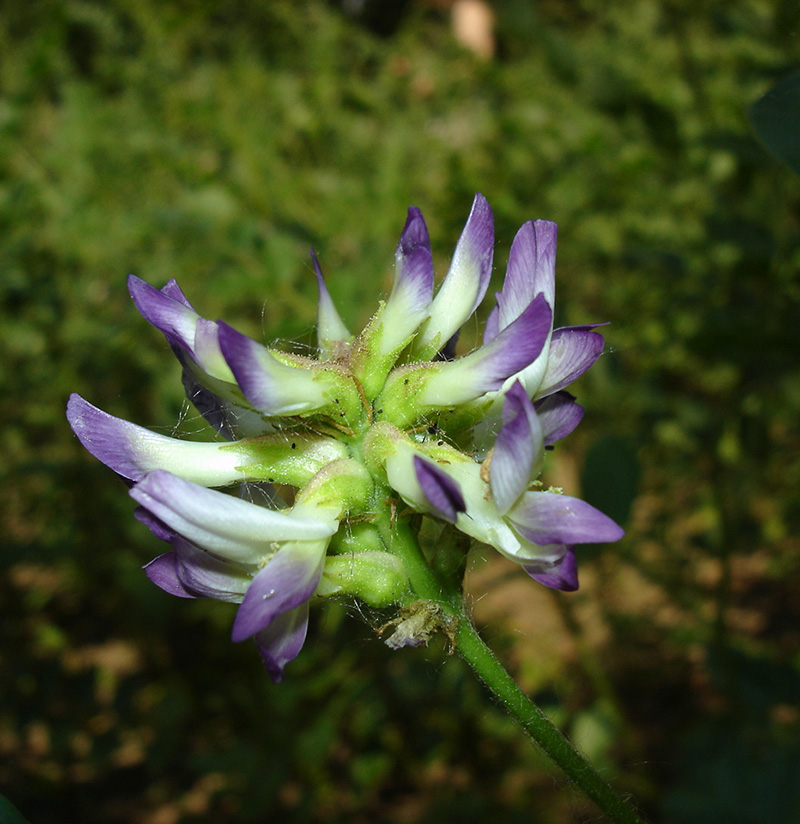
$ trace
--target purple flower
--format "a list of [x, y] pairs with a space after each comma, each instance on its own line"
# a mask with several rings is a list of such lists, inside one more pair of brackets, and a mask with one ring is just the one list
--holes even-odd
[[66, 415], [81, 444], [128, 483], [138, 507], [134, 515], [172, 548], [144, 567], [152, 583], [179, 598], [208, 598], [238, 604], [231, 635], [235, 643], [253, 637], [271, 676], [278, 681], [305, 641], [310, 603], [322, 598], [350, 594], [373, 606], [408, 605], [416, 598], [394, 543], [375, 526], [387, 502], [399, 495], [408, 505], [498, 549], [544, 585], [566, 590], [577, 588], [575, 544], [618, 540], [622, 529], [585, 502], [542, 487], [538, 480], [548, 447], [572, 432], [584, 411], [564, 388], [586, 371], [602, 352], [603, 338], [592, 325], [554, 329], [556, 225], [544, 220], [526, 222], [514, 238], [505, 277], [479, 347], [458, 355], [459, 328], [470, 319], [489, 289], [494, 251], [494, 224], [488, 201], [478, 193], [438, 290], [427, 226], [419, 208], [410, 208], [396, 248], [392, 291], [360, 333], [352, 336], [338, 314], [313, 251], [312, 262], [319, 290], [316, 358], [261, 344], [224, 323], [200, 317], [174, 280], [158, 289], [131, 275], [128, 289], [142, 316], [162, 333], [181, 364], [187, 397], [224, 440], [202, 443], [171, 438], [103, 412], [77, 395], [70, 396]]
[[[536, 295], [542, 294], [551, 310], [554, 304], [557, 225], [549, 221], [539, 220], [526, 222], [518, 232], [513, 242], [503, 289], [497, 295], [497, 304], [487, 323], [484, 340], [489, 341], [518, 318]], [[551, 323], [551, 333], [538, 358], [512, 377], [521, 382], [529, 397], [543, 398], [565, 387], [583, 374], [599, 357], [603, 349], [603, 337], [592, 330], [601, 324], [562, 328], [552, 331]]]
[[578, 585], [574, 544], [612, 542], [620, 539], [625, 533], [615, 522], [589, 504], [555, 490], [542, 490], [537, 480], [545, 455], [544, 445], [566, 434], [580, 421], [582, 410], [564, 393], [543, 406], [544, 412], [540, 417], [519, 380], [506, 392], [503, 410], [503, 421], [488, 459], [481, 465], [442, 441], [415, 442], [393, 427], [386, 427], [382, 433], [383, 451], [388, 455], [385, 464], [389, 483], [414, 507], [454, 524], [457, 528], [476, 539], [493, 546], [505, 556], [519, 563], [536, 581], [557, 589], [574, 590]]
[[[295, 508], [287, 512], [263, 508], [225, 494], [198, 486], [160, 469], [150, 473], [130, 490], [130, 494], [157, 522], [171, 532], [172, 551], [160, 556], [144, 568], [151, 581], [170, 594], [185, 598], [203, 597], [240, 603], [233, 626], [232, 641], [239, 642], [255, 636], [269, 672], [276, 681], [281, 679], [284, 664], [298, 653], [305, 634], [309, 602], [318, 587], [323, 570], [327, 547], [338, 526], [336, 519], [314, 518]], [[291, 644], [272, 625], [276, 620], [280, 628], [288, 623], [295, 643]]]

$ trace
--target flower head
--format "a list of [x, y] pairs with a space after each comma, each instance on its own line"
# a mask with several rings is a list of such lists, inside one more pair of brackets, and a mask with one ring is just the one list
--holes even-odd
[[159, 290], [131, 275], [128, 288], [144, 318], [162, 332], [181, 363], [187, 396], [223, 440], [202, 443], [173, 439], [111, 416], [73, 394], [66, 410], [71, 427], [87, 449], [130, 483], [138, 518], [171, 547], [144, 567], [147, 577], [163, 590], [179, 598], [212, 598], [239, 604], [231, 635], [236, 642], [253, 637], [272, 679], [281, 680], [284, 666], [299, 653], [306, 635], [309, 604], [316, 598], [348, 593], [376, 606], [415, 600], [402, 560], [393, 553], [391, 542], [373, 523], [392, 497], [497, 549], [544, 585], [564, 590], [577, 589], [575, 544], [618, 540], [623, 530], [585, 502], [542, 487], [538, 480], [548, 446], [573, 431], [584, 411], [564, 389], [599, 357], [604, 341], [593, 325], [553, 329], [556, 225], [542, 220], [525, 223], [513, 241], [506, 275], [478, 349], [456, 357], [457, 332], [485, 297], [491, 275], [494, 239], [492, 214], [486, 199], [477, 194], [446, 276], [436, 292], [428, 231], [420, 210], [411, 207], [397, 247], [392, 291], [359, 335], [351, 335], [334, 307], [316, 257], [312, 255], [319, 290], [317, 358], [304, 357], [265, 346], [222, 322], [200, 317], [173, 280]]

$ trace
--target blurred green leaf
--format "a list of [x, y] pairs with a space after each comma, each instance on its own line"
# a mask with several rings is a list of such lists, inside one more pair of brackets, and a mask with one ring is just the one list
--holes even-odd
[[800, 69], [783, 78], [753, 104], [750, 110], [750, 117], [754, 128], [759, 137], [771, 152], [792, 168], [796, 173], [800, 174]]
[[796, 740], [783, 742], [771, 738], [765, 729], [734, 724], [732, 720], [708, 719], [687, 737], [674, 765], [677, 775], [676, 785], [665, 797], [666, 824], [762, 824], [766, 822], [796, 822], [800, 806], [800, 749]]
[[0, 824], [28, 824], [30, 823], [26, 820], [6, 797], [0, 795]]
[[627, 523], [631, 507], [638, 491], [640, 472], [639, 461], [629, 439], [611, 434], [598, 436], [593, 442], [586, 455], [581, 475], [581, 497], [622, 525]]

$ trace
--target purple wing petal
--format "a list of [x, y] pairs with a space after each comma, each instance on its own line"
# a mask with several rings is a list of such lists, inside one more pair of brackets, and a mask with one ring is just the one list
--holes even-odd
[[547, 587], [567, 592], [576, 591], [579, 587], [576, 556], [574, 550], [568, 546], [564, 555], [559, 561], [552, 563], [544, 562], [524, 565], [525, 571], [535, 580]]
[[512, 244], [504, 286], [498, 298], [500, 312], [499, 327], [504, 328], [521, 314], [537, 294], [544, 294], [547, 303], [552, 307], [554, 303], [555, 266], [557, 235], [557, 225], [551, 221], [538, 220], [525, 223], [518, 232]]
[[128, 279], [129, 291], [142, 316], [163, 333], [187, 372], [195, 363], [201, 371], [218, 380], [230, 383], [233, 377], [220, 351], [216, 323], [200, 317], [192, 308], [175, 281], [171, 281], [160, 291], [135, 276], [130, 275]]
[[493, 217], [489, 204], [481, 194], [475, 194], [470, 214], [455, 250], [449, 270], [431, 305], [428, 320], [414, 344], [414, 350], [422, 360], [427, 358], [447, 341], [473, 313], [483, 299], [491, 277], [494, 241]]
[[232, 632], [232, 641], [239, 642], [266, 628], [278, 616], [301, 605], [309, 600], [316, 590], [320, 580], [324, 563], [326, 543], [315, 545], [295, 544], [281, 548], [254, 578], [237, 613]]
[[168, 594], [178, 597], [192, 599], [198, 596], [186, 588], [180, 580], [177, 573], [177, 557], [175, 551], [170, 551], [159, 556], [147, 564], [143, 568], [149, 580]]
[[207, 553], [178, 536], [172, 541], [175, 552], [177, 578], [186, 589], [200, 597], [206, 597], [240, 604], [252, 579], [237, 565]]
[[183, 365], [182, 382], [187, 399], [190, 401], [216, 432], [229, 440], [234, 440], [234, 433], [228, 413], [229, 405], [224, 403], [216, 394], [202, 386], [191, 371], [187, 369], [184, 361]]
[[270, 425], [265, 422], [263, 416], [251, 408], [229, 402], [205, 387], [198, 381], [192, 369], [187, 368], [186, 356], [180, 354], [179, 358], [183, 366], [182, 382], [187, 398], [212, 427], [227, 440], [257, 436], [271, 430]]
[[90, 404], [74, 392], [67, 402], [67, 419], [75, 434], [86, 449], [103, 463], [125, 478], [136, 481], [141, 479], [146, 472], [142, 471], [133, 445], [141, 432], [151, 434], [146, 430], [134, 424], [106, 413]]
[[85, 448], [101, 461], [123, 477], [137, 482], [154, 469], [169, 469], [184, 478], [205, 486], [223, 486], [243, 478], [243, 473], [235, 468], [242, 462], [241, 455], [229, 449], [221, 449], [219, 444], [188, 441], [167, 437], [106, 413], [90, 404], [74, 393], [67, 404], [67, 418], [73, 430]]
[[309, 607], [307, 602], [286, 612], [274, 619], [268, 627], [256, 633], [253, 637], [265, 667], [274, 683], [283, 681], [283, 671], [286, 664], [297, 657], [303, 646], [307, 632]]
[[466, 505], [459, 484], [447, 475], [444, 471], [434, 464], [416, 455], [412, 458], [417, 479], [428, 503], [436, 516], [451, 523], [455, 523], [460, 512], [466, 511]]
[[533, 406], [521, 384], [516, 380], [506, 394], [503, 410], [503, 424], [496, 439], [490, 466], [490, 481], [493, 497], [500, 513], [505, 514], [529, 485], [543, 456], [543, 440], [542, 429]]
[[524, 538], [540, 546], [555, 544], [603, 543], [616, 541], [623, 537], [624, 531], [610, 518], [584, 501], [555, 493], [545, 492], [527, 492], [507, 515], [513, 525]]
[[408, 211], [408, 216], [396, 252], [396, 269], [393, 289], [389, 301], [402, 297], [403, 306], [412, 314], [427, 309], [432, 297], [433, 289], [433, 263], [427, 226], [419, 209], [411, 206]]
[[[474, 198], [469, 217], [456, 247], [451, 267], [457, 274], [462, 268], [474, 270], [475, 274], [471, 278], [474, 295], [471, 306], [464, 319], [469, 318], [484, 298], [491, 277], [494, 246], [494, 230], [493, 215], [488, 202], [484, 196], [477, 192]], [[461, 284], [463, 288], [468, 284]]]
[[546, 371], [535, 397], [542, 397], [552, 394], [568, 385], [586, 372], [602, 353], [604, 340], [601, 334], [582, 328], [562, 328], [554, 331], [551, 340]]
[[552, 313], [543, 296], [539, 295], [521, 316], [489, 342], [474, 352], [450, 362], [435, 365], [436, 369], [430, 371], [430, 378], [420, 393], [418, 400], [420, 405], [433, 408], [461, 404], [479, 397], [489, 391], [500, 389], [507, 378], [525, 368], [540, 354], [550, 332]]
[[406, 345], [428, 316], [433, 290], [433, 265], [427, 229], [421, 213], [417, 208], [411, 207], [396, 251], [394, 280], [391, 294], [386, 302], [355, 341], [350, 364], [353, 372], [361, 382], [368, 397], [373, 398], [379, 391], [400, 350]]
[[549, 334], [552, 321], [552, 312], [543, 295], [538, 295], [519, 317], [506, 327], [488, 344], [477, 351], [476, 356], [483, 352], [483, 361], [485, 366], [486, 378], [492, 385], [486, 389], [499, 389], [505, 379], [523, 369], [535, 360], [541, 352]]
[[216, 379], [230, 383], [234, 382], [234, 378], [220, 350], [218, 323], [202, 318], [198, 318], [195, 329], [193, 354], [201, 369]]
[[162, 521], [153, 515], [144, 507], [140, 506], [134, 510], [133, 516], [136, 520], [148, 527], [153, 535], [160, 540], [170, 542], [176, 535], [175, 531], [171, 529]]
[[188, 300], [175, 279], [170, 279], [164, 287], [162, 287], [161, 292], [167, 296], [181, 303], [194, 312], [194, 310], [191, 304]]
[[249, 563], [266, 554], [268, 542], [292, 540], [311, 541], [327, 538], [335, 531], [336, 526], [313, 518], [292, 515], [268, 509], [217, 491], [204, 488], [179, 478], [164, 470], [157, 470], [150, 473], [129, 491], [132, 497], [165, 525], [198, 546], [230, 560]]
[[240, 333], [223, 322], [219, 322], [219, 341], [221, 350], [245, 397], [257, 408], [268, 415], [278, 415], [297, 414], [318, 409], [328, 403], [323, 385], [314, 381], [313, 373], [307, 370], [285, 365], [272, 356], [267, 349], [252, 339]]
[[483, 342], [485, 344], [492, 340], [499, 332], [499, 308], [496, 304], [492, 309], [487, 317], [484, 329]]
[[539, 401], [534, 404], [542, 428], [545, 445], [549, 445], [565, 437], [575, 429], [582, 419], [584, 412], [583, 408], [575, 402], [574, 397], [565, 391], [560, 391]]
[[194, 345], [195, 327], [199, 316], [188, 305], [186, 300], [170, 296], [176, 293], [177, 284], [167, 292], [157, 289], [134, 275], [130, 275], [128, 279], [129, 292], [137, 308], [144, 318], [163, 333], [172, 346], [184, 349], [194, 356]]

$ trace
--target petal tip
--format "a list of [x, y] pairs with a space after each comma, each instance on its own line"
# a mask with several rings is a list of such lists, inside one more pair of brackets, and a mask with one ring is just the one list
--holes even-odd
[[529, 576], [546, 587], [566, 592], [573, 592], [579, 590], [579, 583], [577, 567], [577, 560], [573, 549], [568, 547], [566, 553], [556, 563], [545, 563], [524, 565], [524, 569]]
[[413, 462], [416, 477], [425, 498], [437, 515], [450, 523], [455, 523], [459, 513], [466, 512], [466, 504], [460, 486], [442, 470], [434, 464], [424, 459], [418, 455], [414, 455]]

